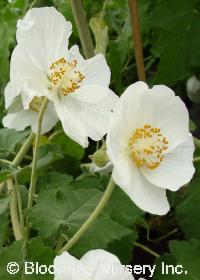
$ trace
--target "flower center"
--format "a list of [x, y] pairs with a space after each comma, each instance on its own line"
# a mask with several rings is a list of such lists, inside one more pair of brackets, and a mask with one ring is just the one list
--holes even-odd
[[81, 83], [85, 77], [81, 72], [76, 69], [77, 63], [76, 59], [75, 61], [74, 59], [71, 63], [67, 62], [65, 58], [62, 58], [52, 63], [50, 67], [50, 78], [49, 78], [53, 86], [57, 88], [58, 92], [65, 96], [69, 94], [74, 92], [76, 89], [80, 88]]
[[30, 109], [36, 112], [39, 112], [41, 108], [43, 102], [45, 98], [46, 97], [41, 96], [43, 97], [39, 97], [35, 96], [30, 103], [29, 106]]
[[146, 124], [141, 128], [137, 128], [131, 138], [129, 142], [129, 145], [131, 153], [131, 157], [135, 163], [137, 167], [145, 166], [149, 169], [153, 170], [157, 168], [163, 160], [164, 159], [163, 154], [164, 151], [168, 149], [168, 142], [167, 138], [162, 135], [160, 128], [156, 128], [151, 126], [151, 125]]

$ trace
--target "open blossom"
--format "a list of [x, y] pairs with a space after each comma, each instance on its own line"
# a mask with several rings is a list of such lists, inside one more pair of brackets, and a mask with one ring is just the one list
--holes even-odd
[[162, 85], [155, 86], [151, 89], [143, 82], [138, 82], [129, 86], [119, 100], [113, 115], [107, 138], [107, 145], [108, 155], [114, 167], [113, 172], [113, 177], [115, 181], [129, 196], [140, 208], [151, 213], [163, 215], [169, 211], [169, 205], [166, 195], [166, 189], [176, 191], [182, 186], [190, 181], [194, 173], [193, 160], [194, 145], [192, 136], [189, 132], [189, 117], [186, 107], [179, 97], [176, 97], [173, 91], [167, 87]]
[[112, 254], [104, 250], [99, 249], [97, 250], [93, 250], [88, 252], [79, 260], [72, 256], [67, 252], [62, 253], [61, 255], [56, 257], [54, 261], [55, 280], [109, 280], [135, 280], [131, 273], [127, 269], [123, 267], [118, 258]]
[[84, 147], [88, 146], [88, 137], [98, 141], [106, 134], [113, 108], [118, 98], [108, 87], [110, 80], [110, 70], [103, 55], [100, 54], [90, 59], [85, 60], [80, 54], [77, 46], [74, 46], [68, 50], [68, 42], [71, 32], [71, 23], [66, 21], [64, 17], [52, 7], [46, 7], [44, 8], [34, 8], [28, 11], [23, 20], [19, 20], [17, 26], [17, 45], [14, 50], [11, 58], [10, 81], [5, 93], [5, 97], [8, 110], [8, 114], [3, 121], [4, 126], [21, 130], [30, 125], [35, 132], [35, 126], [36, 118], [45, 97], [49, 100], [43, 123], [43, 131], [46, 132], [52, 128], [59, 118], [66, 134]]

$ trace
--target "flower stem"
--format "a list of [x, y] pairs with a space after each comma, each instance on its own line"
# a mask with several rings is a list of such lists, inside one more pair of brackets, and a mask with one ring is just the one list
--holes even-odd
[[34, 194], [35, 194], [36, 176], [36, 168], [38, 151], [39, 147], [39, 143], [40, 139], [41, 131], [43, 116], [48, 102], [48, 98], [47, 100], [46, 98], [42, 104], [38, 117], [38, 124], [36, 137], [35, 142], [33, 158], [32, 167], [31, 178], [29, 192], [28, 204], [28, 208], [32, 208]]
[[147, 247], [137, 242], [134, 242], [134, 246], [139, 248], [155, 257], [158, 258], [160, 257], [160, 255], [151, 249], [150, 249]]
[[30, 5], [28, 8], [28, 9], [32, 9], [35, 5], [37, 2], [37, 0], [34, 0]]
[[19, 221], [18, 209], [17, 200], [17, 196], [15, 188], [13, 182], [13, 181], [11, 178], [7, 180], [7, 184], [8, 190], [10, 193], [11, 200], [10, 203], [10, 209], [11, 219], [14, 235], [16, 240], [20, 240], [24, 238], [23, 237], [21, 225]]
[[31, 133], [24, 143], [19, 151], [15, 157], [11, 164], [13, 166], [18, 166], [21, 162], [25, 155], [27, 153], [31, 146], [34, 138], [34, 133]]
[[200, 157], [194, 157], [193, 162], [197, 162], [200, 161]]
[[145, 71], [143, 54], [142, 47], [141, 37], [139, 19], [138, 8], [137, 4], [137, 0], [129, 0], [129, 6], [130, 14], [132, 25], [132, 29], [134, 42], [135, 56], [137, 67], [138, 76], [139, 80], [144, 81], [146, 80], [146, 76]]
[[83, 7], [82, 2], [81, 0], [70, 0], [71, 5], [73, 14], [75, 19], [76, 24], [79, 34], [81, 42], [83, 49], [84, 54], [86, 58], [90, 58], [90, 57], [94, 56], [94, 49], [92, 40], [91, 35], [90, 33], [87, 19], [86, 14]]
[[17, 202], [19, 215], [19, 218], [22, 232], [24, 233], [24, 217], [23, 213], [22, 200], [20, 190], [18, 181], [17, 176], [14, 177], [15, 185], [15, 190], [17, 198]]
[[69, 241], [59, 252], [60, 254], [65, 251], [67, 251], [73, 247], [85, 233], [93, 223], [98, 217], [104, 209], [110, 197], [113, 192], [115, 185], [115, 183], [111, 177], [106, 190], [99, 203], [96, 208], [90, 216], [86, 221], [76, 233]]
[[200, 139], [199, 139], [195, 137], [193, 137], [194, 143], [196, 148], [200, 148]]

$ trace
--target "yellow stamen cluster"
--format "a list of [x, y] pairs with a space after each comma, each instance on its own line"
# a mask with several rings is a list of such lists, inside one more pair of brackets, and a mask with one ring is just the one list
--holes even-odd
[[77, 60], [74, 60], [70, 63], [67, 62], [65, 58], [62, 58], [52, 63], [50, 67], [51, 72], [50, 76], [50, 80], [54, 87], [55, 86], [60, 86], [60, 90], [62, 95], [66, 95], [70, 93], [73, 93], [76, 89], [80, 88], [80, 84], [85, 78], [85, 77], [80, 71], [76, 70], [77, 64]]
[[43, 102], [45, 98], [46, 97], [39, 97], [35, 96], [30, 103], [29, 106], [30, 109], [36, 112], [39, 112], [41, 108]]
[[131, 138], [129, 142], [130, 152], [131, 150], [131, 156], [137, 167], [145, 166], [150, 169], [153, 170], [157, 168], [163, 160], [164, 159], [163, 154], [163, 152], [167, 150], [169, 142], [168, 142], [167, 138], [162, 135], [160, 128], [155, 128], [148, 124], [146, 124], [141, 128], [137, 128]]

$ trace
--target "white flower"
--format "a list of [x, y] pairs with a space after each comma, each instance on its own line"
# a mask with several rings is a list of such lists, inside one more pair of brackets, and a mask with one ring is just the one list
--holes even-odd
[[55, 275], [54, 280], [114, 280], [134, 280], [134, 278], [130, 272], [123, 267], [118, 258], [110, 253], [100, 249], [94, 250], [88, 252], [79, 260], [72, 256], [67, 252], [62, 253], [61, 255], [56, 257], [54, 261], [54, 267]]
[[176, 97], [173, 91], [167, 87], [162, 85], [155, 86], [151, 89], [143, 82], [138, 82], [129, 86], [119, 100], [114, 113], [108, 133], [107, 140], [107, 145], [108, 155], [114, 166], [113, 177], [115, 181], [130, 197], [140, 208], [151, 213], [163, 215], [169, 211], [169, 204], [166, 197], [166, 189], [173, 191], [177, 190], [182, 186], [190, 181], [194, 173], [193, 160], [194, 145], [192, 136], [189, 132], [189, 117], [186, 107], [179, 97]]
[[[42, 100], [46, 97], [50, 100], [49, 105], [54, 113], [45, 115], [51, 119], [52, 126], [60, 118], [64, 130], [67, 135], [84, 147], [88, 146], [88, 137], [98, 141], [106, 134], [113, 107], [118, 98], [108, 87], [110, 80], [110, 71], [103, 55], [98, 55], [90, 59], [85, 60], [80, 54], [77, 45], [68, 50], [68, 42], [71, 32], [71, 23], [66, 21], [64, 17], [52, 7], [46, 7], [44, 8], [34, 8], [28, 11], [24, 19], [19, 21], [17, 25], [17, 45], [14, 50], [11, 58], [10, 83], [10, 98], [6, 93], [7, 102], [10, 106], [17, 96], [20, 95], [23, 104], [24, 110], [38, 113], [41, 106]], [[14, 127], [19, 130], [26, 125], [31, 125], [32, 120], [29, 122], [23, 118], [26, 113], [15, 110], [15, 117], [12, 110], [4, 121], [4, 125]], [[19, 122], [13, 122], [17, 114]], [[19, 125], [21, 121], [24, 125]]]

